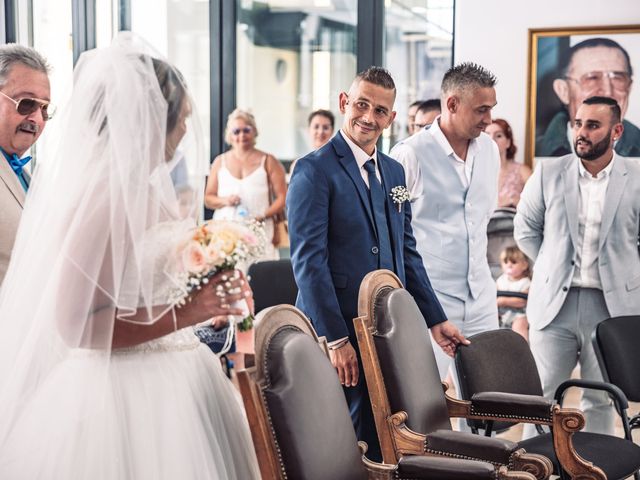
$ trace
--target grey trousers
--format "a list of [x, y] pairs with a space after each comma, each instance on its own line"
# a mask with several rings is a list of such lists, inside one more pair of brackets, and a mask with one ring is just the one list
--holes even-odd
[[[609, 317], [602, 290], [586, 288], [571, 288], [561, 309], [551, 323], [541, 330], [531, 329], [529, 334], [530, 344], [542, 382], [545, 398], [552, 398], [558, 386], [564, 381], [569, 379], [572, 371], [579, 362], [580, 368], [580, 375], [582, 379], [603, 381], [591, 340], [591, 334], [598, 323]], [[614, 412], [608, 395], [604, 392], [584, 389], [581, 402], [581, 408], [585, 414], [587, 431], [612, 434], [614, 430]], [[524, 437], [531, 431], [527, 427]]]

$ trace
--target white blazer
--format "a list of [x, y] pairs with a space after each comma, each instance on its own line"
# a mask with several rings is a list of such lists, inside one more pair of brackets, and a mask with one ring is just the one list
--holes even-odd
[[[575, 270], [576, 245], [578, 241], [579, 187], [579, 159], [571, 154], [561, 157], [541, 160], [526, 184], [519, 203], [514, 221], [514, 237], [521, 250], [535, 261], [527, 308], [527, 317], [532, 328], [541, 330], [554, 319], [565, 301]], [[640, 162], [636, 159], [627, 158], [614, 154], [613, 165], [604, 203], [599, 242], [598, 267], [606, 305], [611, 316], [640, 314], [640, 254], [638, 244], [640, 233]]]

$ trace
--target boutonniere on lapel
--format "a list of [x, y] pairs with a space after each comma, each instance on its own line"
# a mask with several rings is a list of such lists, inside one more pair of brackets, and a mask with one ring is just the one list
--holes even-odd
[[390, 197], [391, 196], [393, 201], [396, 205], [399, 213], [401, 209], [403, 203], [410, 200], [410, 196], [409, 192], [405, 186], [396, 186], [391, 189]]

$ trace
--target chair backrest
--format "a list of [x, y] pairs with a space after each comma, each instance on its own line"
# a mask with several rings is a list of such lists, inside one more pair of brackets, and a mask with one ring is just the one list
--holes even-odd
[[256, 313], [268, 307], [282, 304], [295, 305], [298, 289], [294, 277], [292, 265], [290, 259], [280, 259], [282, 260], [264, 261], [252, 264], [248, 269], [249, 283], [253, 291]]
[[301, 312], [293, 307], [283, 305], [264, 311], [256, 332], [256, 379], [271, 432], [281, 470], [285, 472], [286, 477], [305, 480], [336, 479], [363, 479], [367, 477], [344, 395], [336, 373], [310, 324]]
[[[455, 359], [455, 363], [460, 384], [460, 395], [462, 399], [469, 400], [474, 394], [482, 392], [499, 392], [542, 396], [543, 392], [539, 375], [533, 356], [525, 339], [514, 331], [507, 329], [500, 329], [485, 332], [469, 337], [470, 345], [462, 345], [457, 348]], [[511, 425], [504, 422], [496, 422], [493, 429], [497, 431], [506, 428]], [[469, 421], [469, 425], [482, 428], [481, 422]]]
[[451, 429], [447, 406], [427, 326], [425, 321], [412, 296], [402, 288], [382, 288], [375, 296], [372, 321], [375, 328], [374, 340], [392, 414], [404, 410], [408, 415], [407, 426], [416, 432], [427, 434], [439, 429]]
[[593, 333], [592, 340], [604, 378], [608, 382], [618, 386], [625, 394], [629, 400], [636, 402], [640, 401], [640, 347], [640, 315], [609, 318], [599, 323]]
[[500, 254], [506, 247], [515, 245], [515, 241], [513, 235], [513, 221], [515, 214], [515, 209], [509, 208], [501, 208], [493, 212], [487, 226], [487, 238], [488, 242], [487, 249], [487, 257], [493, 278], [496, 279], [501, 273]]

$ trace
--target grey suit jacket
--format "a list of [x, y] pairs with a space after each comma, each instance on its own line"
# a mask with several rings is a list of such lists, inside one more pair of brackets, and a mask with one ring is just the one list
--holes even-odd
[[7, 270], [17, 231], [25, 200], [25, 192], [19, 180], [0, 152], [0, 287]]
[[[545, 159], [539, 162], [533, 174], [526, 184], [519, 203], [514, 223], [515, 240], [522, 251], [535, 261], [527, 309], [527, 317], [532, 328], [542, 329], [554, 319], [565, 301], [575, 271], [575, 256], [578, 237], [579, 193], [578, 178], [578, 158], [572, 154], [561, 157]], [[640, 162], [636, 159], [621, 157], [615, 154], [603, 210], [599, 244], [598, 268], [606, 304], [611, 316], [627, 315], [640, 313], [640, 255], [638, 244], [640, 233]]]

